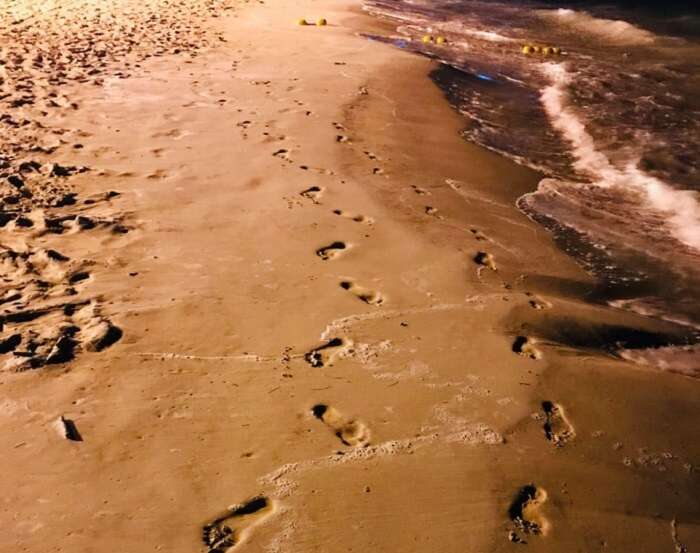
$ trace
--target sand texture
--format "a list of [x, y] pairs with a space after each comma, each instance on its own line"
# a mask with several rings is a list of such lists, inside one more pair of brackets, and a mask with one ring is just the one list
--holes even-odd
[[[203, 552], [496, 552], [507, 551], [692, 553], [700, 548], [698, 380], [633, 364], [602, 349], [605, 337], [628, 328], [662, 332], [664, 326], [584, 299], [595, 283], [558, 249], [547, 232], [515, 209], [516, 198], [535, 187], [539, 176], [464, 142], [458, 134], [464, 124], [427, 77], [434, 63], [362, 36], [361, 32], [392, 33], [349, 0], [256, 1], [196, 0], [7, 0], [0, 9], [0, 386], [1, 507], [0, 551], [88, 553]], [[327, 26], [296, 25], [301, 18], [327, 18]]]

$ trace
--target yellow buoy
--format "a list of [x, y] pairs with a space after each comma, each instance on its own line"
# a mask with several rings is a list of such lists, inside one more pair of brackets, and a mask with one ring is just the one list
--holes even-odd
[[307, 19], [299, 19], [297, 22], [298, 25], [303, 26], [308, 24], [306, 20]]
[[546, 56], [551, 54], [553, 53], [553, 49], [549, 47], [544, 47], [542, 50], [542, 54]]
[[534, 51], [533, 47], [529, 45], [526, 45], [522, 47], [522, 53], [524, 54], [528, 54], [528, 55], [534, 52]]
[[438, 36], [436, 39], [436, 44], [443, 44], [447, 42], [446, 38], [442, 36]]
[[323, 26], [327, 25], [327, 20], [324, 18], [320, 18], [319, 20], [318, 18], [316, 25], [319, 26]]
[[541, 51], [541, 47], [537, 45], [533, 45], [535, 46], [532, 46], [532, 51], [535, 53], [540, 53]]
[[421, 40], [422, 40], [423, 43], [429, 43], [432, 41], [432, 37], [429, 35], [424, 35]]
[[551, 49], [553, 54], [557, 55], [561, 54], [561, 48], [557, 47], [552, 47]]

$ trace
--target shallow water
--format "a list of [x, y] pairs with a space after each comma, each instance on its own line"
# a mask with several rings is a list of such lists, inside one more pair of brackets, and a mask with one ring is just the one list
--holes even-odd
[[[366, 10], [396, 23], [398, 45], [438, 59], [444, 63], [432, 76], [455, 108], [465, 115], [465, 138], [546, 174], [536, 191], [521, 198], [517, 206], [553, 232], [560, 245], [599, 278], [607, 302], [614, 306], [685, 325], [692, 337], [700, 330], [700, 77], [700, 15], [686, 2], [671, 2], [662, 9], [653, 3], [630, 10], [622, 3], [613, 5], [455, 0], [367, 0]], [[522, 53], [525, 44], [560, 47], [562, 54]], [[445, 45], [420, 42], [425, 34], [447, 37]]]

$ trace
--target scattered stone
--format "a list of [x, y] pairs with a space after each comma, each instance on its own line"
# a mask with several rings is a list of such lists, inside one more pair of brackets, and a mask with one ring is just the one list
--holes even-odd
[[84, 349], [91, 352], [102, 351], [116, 342], [123, 336], [123, 331], [105, 319], [101, 319], [81, 330], [81, 335]]

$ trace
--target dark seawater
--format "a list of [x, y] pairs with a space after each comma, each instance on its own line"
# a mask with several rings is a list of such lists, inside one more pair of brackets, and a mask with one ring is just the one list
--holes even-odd
[[[551, 230], [561, 247], [579, 260], [600, 281], [600, 297], [615, 307], [676, 323], [687, 329], [688, 344], [698, 343], [700, 331], [700, 13], [692, 2], [637, 2], [618, 0], [612, 3], [444, 0], [365, 0], [366, 11], [396, 24], [396, 45], [437, 59], [444, 63], [432, 76], [453, 106], [465, 115], [464, 138], [542, 172], [546, 176], [535, 191], [520, 198], [517, 207]], [[700, 376], [700, 346], [639, 349], [625, 354], [635, 360]], [[525, 44], [561, 47], [561, 55], [522, 54]], [[447, 37], [446, 45], [423, 44], [419, 38], [427, 34]]]

